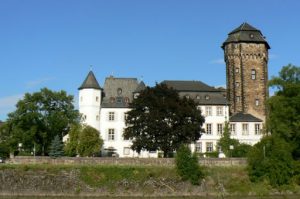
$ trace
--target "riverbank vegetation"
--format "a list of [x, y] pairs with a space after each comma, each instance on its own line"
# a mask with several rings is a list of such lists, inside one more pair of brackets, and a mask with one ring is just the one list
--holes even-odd
[[[75, 195], [114, 196], [184, 196], [204, 196], [208, 195], [215, 196], [224, 196], [228, 195], [235, 196], [263, 196], [283, 194], [300, 194], [300, 187], [297, 183], [296, 179], [288, 185], [273, 188], [268, 181], [263, 181], [251, 182], [248, 176], [246, 167], [203, 167], [203, 171], [205, 176], [198, 185], [194, 185], [188, 181], [183, 180], [177, 173], [175, 167], [165, 167], [141, 166], [85, 165], [13, 165], [5, 164], [0, 166], [0, 188], [8, 193], [33, 193], [50, 195], [54, 193], [63, 196]], [[60, 183], [59, 187], [56, 182]]]

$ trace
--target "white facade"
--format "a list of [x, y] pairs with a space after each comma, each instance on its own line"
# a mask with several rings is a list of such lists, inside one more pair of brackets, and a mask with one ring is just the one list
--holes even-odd
[[[114, 155], [120, 157], [158, 157], [158, 152], [151, 152], [143, 151], [139, 154], [130, 149], [132, 142], [123, 138], [124, 129], [126, 128], [125, 121], [126, 113], [131, 110], [126, 104], [132, 99], [134, 95], [138, 95], [138, 93], [133, 93], [133, 87], [138, 85], [138, 83], [133, 83], [135, 80], [131, 78], [119, 78], [109, 77], [106, 84], [107, 94], [106, 98], [103, 98], [102, 94], [105, 93], [105, 88], [103, 93], [93, 74], [91, 72], [83, 84], [79, 89], [79, 111], [83, 117], [83, 123], [91, 126], [98, 130], [102, 139], [105, 141], [102, 150], [102, 155], [107, 156]], [[224, 100], [221, 94], [211, 95], [211, 98], [207, 98], [208, 94], [205, 94], [205, 105], [199, 105], [198, 107], [205, 118], [205, 122], [202, 127], [205, 131], [199, 140], [191, 144], [192, 151], [202, 153], [217, 151], [217, 143], [223, 133], [225, 122], [229, 120], [229, 107], [226, 101], [219, 104], [214, 104], [213, 97], [216, 96], [220, 97]], [[230, 123], [232, 138], [238, 139], [241, 142], [253, 145], [261, 139], [262, 122], [246, 122], [232, 122]], [[195, 94], [191, 93], [191, 97], [193, 96], [198, 100], [202, 99], [201, 90]], [[126, 83], [132, 87], [128, 93], [126, 90], [126, 86], [122, 87], [122, 85]], [[181, 95], [183, 96], [187, 96], [186, 92]], [[207, 103], [211, 100], [212, 104]], [[116, 104], [116, 102], [120, 103], [122, 104]]]
[[82, 115], [83, 121], [84, 123], [89, 125], [98, 130], [100, 129], [100, 116], [101, 90], [97, 89], [89, 88], [85, 88], [87, 89], [83, 89], [79, 90], [79, 110]]
[[[221, 136], [224, 130], [226, 120], [229, 121], [229, 106], [215, 105], [208, 105], [204, 106], [199, 106], [202, 113], [205, 118], [205, 122], [202, 127], [206, 131], [197, 142], [191, 144], [192, 151], [200, 153], [204, 153], [208, 152], [219, 151], [217, 147], [217, 143]], [[263, 123], [261, 122], [230, 122], [229, 125], [231, 136], [231, 138], [239, 140], [242, 143], [253, 145], [257, 143], [261, 139], [262, 135], [262, 131]]]

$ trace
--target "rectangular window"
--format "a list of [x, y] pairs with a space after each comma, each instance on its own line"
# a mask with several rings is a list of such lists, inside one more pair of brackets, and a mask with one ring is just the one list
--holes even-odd
[[242, 124], [242, 135], [249, 135], [249, 133], [248, 124]]
[[259, 106], [259, 99], [256, 99], [255, 101], [255, 105], [258, 106]]
[[236, 135], [236, 124], [230, 124], [230, 134], [232, 135]]
[[212, 124], [206, 124], [206, 133], [209, 135], [213, 134], [212, 133]]
[[255, 135], [260, 135], [261, 133], [261, 131], [260, 124], [255, 124]]
[[240, 68], [236, 67], [235, 72], [238, 73], [239, 73], [239, 69]]
[[217, 133], [218, 135], [222, 135], [223, 133], [223, 124], [217, 124]]
[[236, 102], [240, 102], [240, 96], [236, 96]]
[[235, 84], [236, 87], [239, 87], [240, 85], [239, 81], [238, 83], [237, 81]]
[[206, 152], [212, 152], [213, 150], [213, 143], [211, 142], [206, 142]]
[[110, 141], [114, 141], [115, 139], [115, 129], [108, 129], [108, 140]]
[[212, 116], [212, 107], [210, 106], [206, 106], [205, 109], [206, 116]]
[[99, 101], [99, 97], [97, 95], [96, 100], [97, 103]]
[[219, 107], [217, 107], [217, 116], [223, 116], [223, 107], [221, 106]]
[[256, 71], [257, 70], [253, 69], [251, 71], [251, 79], [254, 80], [256, 79]]
[[123, 151], [123, 155], [130, 155], [130, 147], [124, 147]]
[[109, 112], [109, 116], [108, 117], [109, 121], [114, 121], [115, 119], [115, 113], [113, 112]]
[[195, 152], [198, 153], [202, 153], [202, 142], [199, 142], [195, 144]]

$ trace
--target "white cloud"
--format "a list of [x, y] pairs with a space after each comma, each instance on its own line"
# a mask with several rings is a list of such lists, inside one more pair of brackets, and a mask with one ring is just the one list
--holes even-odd
[[225, 64], [224, 60], [222, 59], [218, 59], [210, 61], [210, 64], [223, 64], [221, 65]]
[[46, 77], [44, 78], [43, 78], [27, 82], [26, 85], [27, 88], [32, 88], [44, 83], [54, 79], [53, 77]]
[[17, 95], [1, 97], [0, 100], [0, 118], [1, 120], [5, 119], [6, 115], [10, 112], [12, 112], [15, 108], [16, 103], [21, 99], [23, 98], [23, 94], [19, 94]]

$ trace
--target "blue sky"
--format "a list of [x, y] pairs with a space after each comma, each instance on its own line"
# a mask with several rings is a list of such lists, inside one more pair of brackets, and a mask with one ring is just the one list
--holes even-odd
[[281, 67], [290, 63], [300, 66], [300, 28], [299, 24], [300, 14], [300, 1], [294, 0], [225, 0], [98, 0], [0, 0], [0, 67], [1, 71], [0, 88], [0, 120], [5, 120], [7, 113], [13, 111], [15, 103], [27, 92], [34, 92], [46, 87], [55, 90], [65, 90], [77, 98], [78, 94], [77, 90], [89, 71], [91, 66], [99, 82], [103, 86], [104, 78], [110, 75], [121, 77], [136, 77], [143, 80], [147, 84], [151, 86], [163, 80], [199, 80], [213, 86], [226, 85], [225, 66], [223, 60], [223, 52], [220, 47], [229, 32], [245, 21], [262, 31], [270, 45], [269, 76], [277, 75]]

